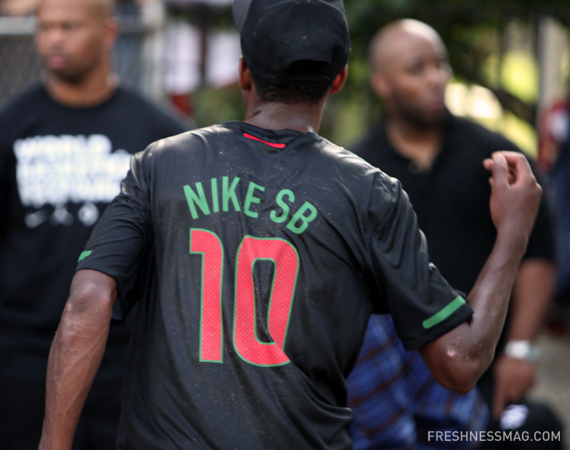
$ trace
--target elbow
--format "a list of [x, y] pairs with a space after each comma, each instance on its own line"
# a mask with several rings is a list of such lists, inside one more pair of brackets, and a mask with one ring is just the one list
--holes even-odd
[[490, 365], [492, 358], [485, 357], [484, 355], [468, 355], [456, 353], [449, 348], [445, 357], [441, 362], [437, 371], [434, 375], [439, 384], [452, 391], [461, 394], [467, 394], [473, 389], [480, 378]]
[[494, 356], [494, 347], [482, 342], [478, 339], [472, 339], [467, 331], [459, 328], [452, 332], [448, 333], [420, 348], [421, 355], [438, 383], [449, 390], [462, 394], [466, 394], [470, 392], [490, 365]]
[[70, 297], [67, 307], [68, 311], [79, 315], [90, 312], [99, 311], [111, 311], [113, 304], [113, 297], [109, 293], [99, 289], [96, 285], [83, 285], [74, 291]]
[[72, 283], [70, 296], [64, 309], [58, 333], [61, 339], [74, 339], [77, 334], [88, 334], [93, 330], [108, 326], [110, 322], [114, 302], [116, 298], [116, 287], [105, 278], [80, 271], [75, 277]]
[[108, 330], [112, 313], [113, 301], [113, 296], [106, 290], [99, 289], [97, 285], [90, 283], [81, 284], [76, 283], [66, 304], [56, 335], [57, 341], [63, 348], [72, 349], [77, 347], [78, 343], [88, 341], [94, 344], [98, 342], [100, 337], [104, 335], [103, 341], [106, 341], [106, 337], [105, 330]]
[[468, 394], [475, 386], [478, 379], [470, 374], [463, 376], [457, 376], [457, 374], [453, 374], [448, 376], [435, 378], [439, 384], [445, 388], [453, 392], [464, 395]]
[[96, 314], [111, 314], [112, 308], [116, 298], [116, 285], [110, 277], [90, 271], [80, 271], [76, 275], [72, 283], [70, 297], [66, 306], [66, 312], [74, 316], [78, 316]]

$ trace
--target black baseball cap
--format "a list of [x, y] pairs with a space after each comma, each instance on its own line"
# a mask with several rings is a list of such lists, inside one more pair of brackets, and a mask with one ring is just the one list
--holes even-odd
[[[271, 84], [280, 86], [290, 84], [330, 84], [346, 65], [350, 51], [349, 32], [342, 0], [235, 0], [233, 6], [234, 20], [241, 36], [242, 53], [246, 63], [254, 75]], [[317, 64], [319, 73], [308, 75], [294, 73], [290, 70], [291, 64], [300, 61], [315, 61], [323, 64]]]

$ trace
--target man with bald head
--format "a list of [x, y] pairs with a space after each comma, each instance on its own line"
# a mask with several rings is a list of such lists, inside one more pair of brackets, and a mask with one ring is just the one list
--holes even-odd
[[[38, 449], [45, 404], [45, 381], [48, 353], [68, 294], [76, 263], [95, 223], [109, 202], [120, 191], [120, 181], [127, 173], [131, 154], [143, 149], [153, 141], [185, 131], [186, 127], [178, 119], [120, 84], [112, 69], [112, 50], [117, 34], [112, 0], [43, 0], [38, 5], [36, 40], [37, 51], [46, 70], [45, 79], [10, 101], [0, 112], [0, 444], [3, 450]], [[113, 449], [118, 422], [120, 390], [129, 328], [111, 329], [103, 367], [86, 404], [73, 449]]]
[[[476, 124], [454, 116], [447, 110], [444, 100], [445, 90], [452, 74], [444, 44], [435, 30], [426, 24], [413, 20], [402, 20], [387, 25], [374, 36], [370, 45], [371, 87], [385, 105], [385, 117], [352, 150], [388, 174], [399, 179], [409, 196], [418, 217], [419, 226], [426, 235], [432, 260], [451, 284], [461, 291], [468, 292], [474, 285], [479, 272], [492, 248], [496, 235], [488, 209], [489, 183], [481, 162], [494, 151], [504, 149], [519, 151], [512, 142]], [[512, 295], [509, 316], [494, 364], [479, 384], [494, 417], [499, 417], [507, 405], [520, 401], [535, 382], [536, 347], [534, 342], [553, 291], [555, 272], [553, 242], [550, 219], [542, 204]], [[368, 355], [363, 354], [350, 382], [356, 414], [354, 433], [367, 429], [366, 417], [357, 413], [365, 399], [370, 400], [370, 387], [364, 387], [357, 377], [362, 374], [372, 354], [379, 358], [378, 344], [370, 329], [367, 338], [369, 344]], [[393, 335], [389, 322], [371, 323], [369, 328], [384, 327], [382, 334]]]

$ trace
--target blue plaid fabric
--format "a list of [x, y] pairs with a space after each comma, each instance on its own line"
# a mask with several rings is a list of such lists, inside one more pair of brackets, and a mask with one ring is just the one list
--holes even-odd
[[427, 432], [446, 431], [482, 431], [486, 429], [488, 418], [488, 409], [476, 389], [466, 395], [456, 394], [442, 387], [434, 379], [417, 351], [406, 352], [396, 333], [391, 316], [373, 315], [370, 319], [364, 343], [356, 367], [348, 378], [348, 404], [355, 414], [355, 419], [349, 430], [356, 450], [373, 449], [443, 449], [472, 448], [476, 443], [465, 440], [450, 442], [435, 441], [435, 435]]

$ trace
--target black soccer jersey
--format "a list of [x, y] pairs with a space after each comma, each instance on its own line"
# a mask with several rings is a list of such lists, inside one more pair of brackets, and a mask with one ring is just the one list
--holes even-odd
[[233, 121], [159, 141], [134, 157], [120, 194], [106, 210], [80, 258], [78, 269], [93, 269], [112, 275], [117, 281], [123, 317], [142, 291], [129, 357], [118, 448], [143, 450], [160, 448], [277, 449], [352, 448], [346, 429], [353, 415], [346, 405], [345, 379], [355, 363], [370, 313], [392, 313], [400, 337], [409, 350], [426, 344], [466, 320], [473, 312], [430, 263], [426, 245], [407, 197], [399, 183], [351, 153], [314, 134], [289, 130], [271, 131]]

